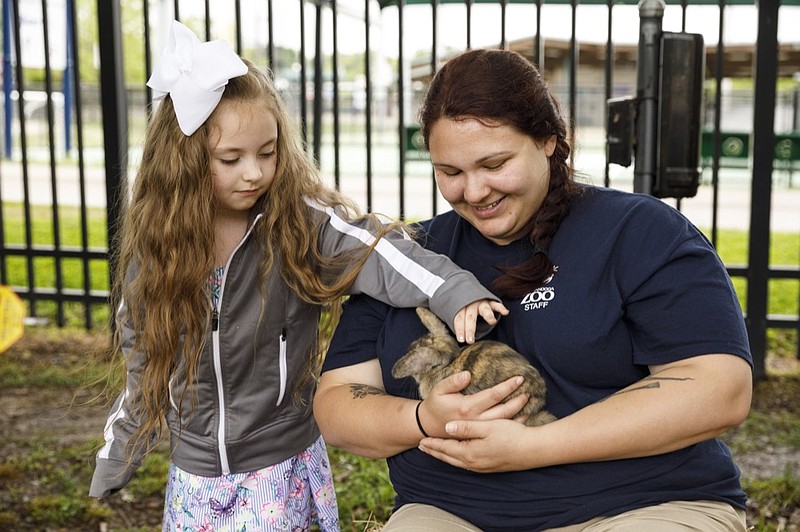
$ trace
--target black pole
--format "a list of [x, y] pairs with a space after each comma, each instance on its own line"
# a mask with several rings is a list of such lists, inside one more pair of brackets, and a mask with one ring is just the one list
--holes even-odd
[[334, 162], [334, 178], [336, 190], [340, 190], [341, 173], [340, 168], [340, 102], [339, 83], [338, 40], [338, 23], [337, 2], [331, 2], [332, 22], [332, 38], [333, 44], [332, 55], [333, 109], [333, 140]]
[[724, 37], [724, 23], [725, 3], [721, 2], [719, 8], [719, 31], [716, 58], [714, 109], [713, 152], [712, 161], [712, 214], [711, 241], [715, 248], [718, 244], [719, 180], [721, 149], [721, 125], [722, 103], [722, 82], [724, 75], [724, 56], [725, 52]]
[[299, 61], [301, 66], [300, 71], [300, 85], [299, 89], [300, 109], [300, 123], [301, 135], [304, 149], [307, 148], [307, 106], [306, 92], [307, 72], [306, 56], [305, 33], [305, 4], [304, 0], [299, 0], [300, 28], [300, 54]]
[[775, 141], [774, 125], [777, 73], [777, 31], [778, 3], [773, 0], [758, 0], [758, 30], [755, 53], [754, 80], [754, 106], [753, 133], [752, 141], [753, 167], [751, 198], [746, 319], [754, 365], [754, 378], [761, 379], [767, 375], [765, 371], [767, 319], [767, 302], [769, 267], [771, 191]]
[[[437, 30], [438, 6], [438, 0], [431, 0], [432, 32], [431, 63], [431, 79], [435, 74], [438, 67], [438, 34]], [[432, 170], [431, 173], [432, 216], [435, 216], [438, 212], [438, 190], [434, 174]]]
[[[406, 141], [406, 123], [405, 92], [405, 58], [403, 50], [404, 26], [404, 0], [398, 0], [397, 4], [398, 16], [398, 90], [397, 94], [398, 100], [398, 113], [399, 163], [399, 220], [405, 220], [405, 192], [406, 170], [406, 152], [409, 147]], [[469, 27], [469, 2], [467, 8], [467, 18]], [[469, 43], [469, 28], [467, 31]]]
[[658, 138], [658, 77], [662, 23], [665, 6], [664, 0], [641, 0], [639, 4], [640, 28], [637, 63], [637, 90], [638, 112], [636, 122], [636, 147], [634, 173], [634, 192], [650, 194], [655, 176]]
[[312, 140], [313, 152], [314, 160], [319, 168], [321, 165], [321, 156], [323, 113], [323, 87], [322, 38], [322, 8], [321, 4], [317, 4], [315, 10], [316, 19], [315, 26], [315, 45], [314, 68], [314, 97], [312, 109], [314, 130]]
[[109, 275], [112, 286], [115, 278], [115, 269], [113, 248], [121, 209], [126, 173], [126, 161], [128, 150], [127, 104], [126, 100], [122, 51], [121, 12], [119, 0], [97, 0], [98, 32], [100, 45], [100, 77], [106, 184], [107, 218], [107, 235], [109, 254]]
[[365, 105], [366, 147], [366, 176], [367, 180], [366, 184], [367, 188], [366, 193], [367, 211], [372, 212], [373, 185], [372, 156], [373, 139], [372, 134], [372, 92], [371, 69], [371, 52], [370, 48], [371, 34], [371, 24], [370, 1], [365, 0], [365, 54], [364, 58], [365, 84]]
[[[612, 12], [614, 4], [613, 0], [607, 0], [607, 10], [608, 16], [607, 27], [606, 58], [604, 70], [605, 76], [604, 80], [605, 94], [605, 101], [608, 102], [613, 97], [613, 70], [614, 52], [612, 36], [613, 22]], [[606, 155], [604, 166], [604, 187], [610, 187], [610, 164], [608, 155]], [[604, 123], [608, 124], [608, 106], [606, 105], [604, 111]]]

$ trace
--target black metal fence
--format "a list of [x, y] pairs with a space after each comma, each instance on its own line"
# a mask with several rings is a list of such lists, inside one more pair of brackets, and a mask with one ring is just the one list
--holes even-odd
[[[368, 209], [407, 219], [422, 218], [449, 208], [438, 194], [424, 155], [415, 143], [415, 107], [429, 77], [449, 54], [471, 47], [506, 47], [520, 51], [540, 66], [571, 120], [575, 167], [605, 186], [632, 187], [632, 171], [609, 163], [605, 146], [606, 101], [636, 91], [638, 0], [552, 0], [446, 1], [378, 0], [138, 0], [3, 0], [4, 153], [0, 165], [0, 284], [8, 284], [27, 301], [30, 316], [88, 327], [106, 324], [109, 278], [108, 259], [126, 179], [134, 175], [151, 95], [144, 85], [173, 18], [183, 21], [203, 39], [227, 39], [240, 54], [271, 69], [276, 83], [295, 113], [309, 149], [327, 179]], [[707, 78], [704, 86], [703, 183], [698, 197], [673, 202], [718, 244], [732, 225], [747, 232], [747, 264], [726, 264], [739, 290], [746, 290], [744, 307], [758, 376], [764, 376], [769, 331], [791, 331], [800, 358], [800, 294], [793, 314], [778, 316], [770, 307], [770, 292], [800, 293], [799, 261], [785, 265], [770, 263], [770, 234], [781, 230], [797, 236], [800, 255], [800, 191], [794, 180], [800, 158], [798, 99], [800, 83], [800, 49], [796, 32], [785, 30], [800, 25], [800, 1], [666, 1], [665, 30], [704, 33]], [[727, 202], [743, 202], [732, 215], [725, 209]]]

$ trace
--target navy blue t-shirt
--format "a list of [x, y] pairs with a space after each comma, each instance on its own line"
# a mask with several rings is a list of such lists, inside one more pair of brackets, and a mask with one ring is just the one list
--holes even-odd
[[[488, 336], [514, 346], [540, 370], [547, 383], [546, 410], [562, 418], [649, 375], [647, 365], [662, 364], [701, 354], [730, 353], [752, 362], [742, 312], [726, 270], [706, 238], [677, 211], [653, 197], [587, 186], [561, 225], [548, 252], [558, 270], [543, 286], [516, 300], [503, 300], [510, 312]], [[484, 530], [538, 530], [566, 525], [672, 500], [720, 500], [744, 509], [745, 497], [740, 485], [739, 473], [725, 444], [716, 438], [674, 452], [646, 458], [571, 464], [516, 472], [480, 474], [450, 466], [413, 448], [387, 460], [398, 506], [412, 502], [432, 504], [464, 518]], [[392, 308], [367, 297], [354, 296], [348, 302], [325, 361], [323, 371], [380, 358], [386, 392], [398, 396], [417, 397], [416, 383], [410, 378], [396, 380], [389, 373], [413, 339], [426, 332], [413, 310]], [[452, 211], [422, 223], [418, 238], [425, 247], [447, 255], [487, 286], [501, 273], [496, 266], [518, 264], [530, 256], [530, 245], [520, 241], [503, 247], [492, 243]]]

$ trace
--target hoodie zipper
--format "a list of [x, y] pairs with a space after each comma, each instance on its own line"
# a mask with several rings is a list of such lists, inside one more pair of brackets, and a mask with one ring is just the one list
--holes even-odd
[[276, 403], [276, 407], [280, 405], [283, 399], [285, 393], [287, 378], [287, 331], [285, 327], [281, 331], [280, 339], [279, 354], [279, 370], [280, 374], [279, 395]]
[[221, 283], [217, 305], [212, 311], [212, 350], [218, 400], [218, 411], [219, 417], [217, 433], [217, 443], [222, 474], [226, 475], [230, 474], [230, 467], [226, 447], [226, 426], [227, 422], [225, 393], [223, 387], [222, 367], [219, 336], [219, 311], [222, 307], [223, 299], [227, 277], [232, 259], [250, 235], [255, 224], [262, 215], [258, 215], [231, 254], [226, 264]]
[[212, 310], [212, 332], [214, 332], [218, 331], [219, 325], [219, 312], [217, 307], [215, 306]]

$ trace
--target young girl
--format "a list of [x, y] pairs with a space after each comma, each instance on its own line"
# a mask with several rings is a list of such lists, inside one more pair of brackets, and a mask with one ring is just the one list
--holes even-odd
[[128, 379], [108, 418], [90, 492], [95, 498], [110, 495], [125, 486], [162, 431], [164, 417], [170, 432], [171, 457], [163, 525], [165, 530], [306, 530], [316, 521], [322, 530], [338, 530], [337, 507], [325, 448], [310, 407], [324, 334], [332, 329], [319, 324], [322, 308], [328, 307], [335, 322], [339, 300], [344, 294], [362, 292], [397, 306], [428, 305], [464, 337], [472, 338], [477, 314], [493, 325], [495, 313], [507, 310], [472, 277], [442, 256], [423, 250], [393, 226], [384, 227], [370, 218], [355, 218], [356, 208], [322, 183], [291, 128], [291, 120], [269, 79], [253, 65], [242, 61], [222, 40], [201, 44], [187, 27], [173, 23], [169, 46], [148, 84], [164, 98], [154, 116], [145, 141], [141, 164], [121, 226], [117, 265], [124, 278], [115, 282], [114, 293], [119, 305], [113, 349], [124, 352]]

